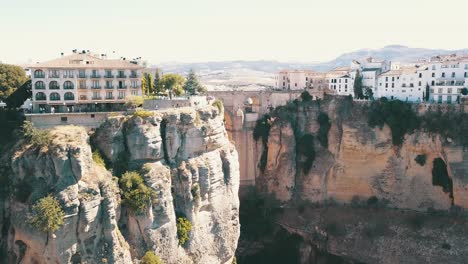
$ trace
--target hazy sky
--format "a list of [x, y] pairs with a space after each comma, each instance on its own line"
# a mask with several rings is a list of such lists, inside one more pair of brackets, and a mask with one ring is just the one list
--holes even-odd
[[468, 37], [467, 0], [424, 1], [396, 0], [281, 0], [124, 0], [80, 0], [76, 1], [60, 0], [0, 0], [0, 61], [7, 63], [19, 63], [40, 61], [58, 57], [61, 52], [69, 53], [73, 49], [88, 49], [101, 53], [114, 51], [129, 58], [140, 56], [152, 63], [171, 61], [193, 62], [198, 61], [215, 61], [235, 59], [252, 60], [258, 59], [288, 61], [328, 61], [343, 53], [363, 48], [379, 48], [391, 44], [400, 44], [415, 47], [455, 49], [468, 48]]

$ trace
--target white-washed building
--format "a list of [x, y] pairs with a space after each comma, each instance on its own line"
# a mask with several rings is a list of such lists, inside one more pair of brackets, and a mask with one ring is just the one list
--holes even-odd
[[452, 55], [447, 56], [438, 56], [432, 58], [428, 65], [428, 72], [427, 81], [430, 87], [430, 101], [438, 103], [453, 103], [458, 101], [463, 88], [468, 88], [468, 57], [460, 57]]
[[329, 88], [329, 92], [333, 94], [339, 95], [343, 95], [347, 96], [349, 95], [354, 96], [354, 78], [350, 74], [350, 68], [346, 67], [339, 67], [327, 73], [326, 77], [328, 81]]
[[378, 76], [378, 93], [377, 97], [385, 97], [392, 100], [395, 99], [411, 102], [423, 102], [426, 91], [426, 85], [425, 77], [427, 68], [424, 66], [419, 67], [402, 67], [398, 70], [390, 70]]
[[327, 88], [325, 74], [319, 72], [308, 70], [281, 70], [275, 77], [275, 85], [277, 89], [286, 90], [302, 90], [306, 89], [317, 90], [323, 90]]
[[107, 59], [104, 57], [92, 55], [88, 52], [83, 52], [40, 63], [30, 65], [31, 72], [32, 88], [33, 112], [66, 112], [89, 111], [102, 111], [114, 109], [116, 105], [121, 105], [132, 96], [141, 96], [141, 72], [143, 68], [137, 62], [129, 61], [122, 59]]

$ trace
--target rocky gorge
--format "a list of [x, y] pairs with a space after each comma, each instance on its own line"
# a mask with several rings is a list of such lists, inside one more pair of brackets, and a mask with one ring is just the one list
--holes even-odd
[[[19, 140], [2, 153], [1, 179], [2, 183], [2, 192], [0, 200], [0, 228], [2, 235], [0, 257], [2, 263], [135, 263], [148, 251], [155, 253], [164, 263], [232, 263], [240, 231], [238, 190], [239, 186], [239, 168], [236, 150], [229, 141], [223, 123], [222, 109], [208, 106], [197, 109], [184, 108], [157, 112], [139, 111], [132, 115], [111, 117], [90, 136], [83, 127], [71, 126], [59, 126], [49, 130], [51, 140], [47, 144], [37, 145], [25, 139]], [[47, 195], [53, 195], [64, 210], [63, 226], [54, 232], [44, 232], [32, 227], [28, 220], [34, 202]], [[138, 172], [142, 176], [144, 183], [156, 196], [147, 207], [139, 211], [132, 210], [122, 200], [122, 183], [119, 178], [126, 171]], [[187, 241], [181, 244], [178, 232], [178, 217], [183, 217], [191, 226]], [[104, 163], [94, 157], [100, 154]]]

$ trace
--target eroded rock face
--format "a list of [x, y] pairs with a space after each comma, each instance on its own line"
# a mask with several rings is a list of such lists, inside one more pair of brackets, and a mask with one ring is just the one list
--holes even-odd
[[[121, 205], [117, 182], [112, 179], [112, 173], [102, 166], [93, 163], [89, 137], [83, 128], [70, 126], [53, 128], [54, 143], [44, 148], [39, 149], [18, 144], [12, 152], [10, 165], [12, 186], [25, 186], [32, 193], [24, 195], [12, 189], [10, 196], [0, 201], [2, 212], [1, 226], [8, 231], [7, 253], [8, 263], [130, 263], [142, 257], [148, 250], [153, 251], [166, 263], [230, 263], [234, 256], [240, 231], [238, 212], [239, 167], [237, 153], [228, 139], [219, 109], [212, 107], [197, 110], [183, 109], [155, 113], [150, 117], [112, 117], [95, 132], [92, 140], [109, 163], [124, 163], [128, 170], [140, 171], [147, 185], [157, 192], [157, 200], [144, 212], [135, 212]], [[25, 220], [34, 201], [50, 193], [58, 198], [66, 214], [64, 226], [53, 234], [45, 234], [35, 230]], [[189, 240], [184, 246], [179, 245], [176, 223], [176, 216], [184, 216], [193, 224]], [[4, 155], [5, 162], [11, 155]]]
[[[257, 184], [262, 191], [275, 194], [279, 200], [288, 201], [296, 199], [317, 202], [332, 199], [349, 204], [355, 196], [366, 199], [372, 196], [388, 200], [393, 207], [420, 210], [426, 210], [427, 208], [448, 209], [453, 205], [450, 192], [444, 191], [441, 186], [433, 185], [432, 179], [433, 159], [440, 158], [447, 164], [449, 177], [453, 180], [453, 204], [468, 209], [467, 194], [468, 156], [457, 143], [450, 143], [436, 135], [432, 135], [419, 131], [405, 137], [404, 143], [400, 146], [393, 146], [390, 129], [386, 126], [379, 128], [370, 128], [367, 123], [367, 116], [363, 107], [359, 105], [345, 109], [347, 103], [340, 99], [330, 99], [321, 103], [319, 107], [315, 105], [304, 107], [299, 106], [297, 112], [290, 112], [288, 122], [296, 126], [291, 129], [291, 125], [279, 120], [273, 121], [268, 140], [268, 157], [265, 171], [257, 179]], [[328, 134], [328, 148], [323, 148], [316, 139], [314, 146], [316, 153], [314, 163], [310, 171], [305, 172], [298, 167], [300, 159], [297, 155], [297, 145], [293, 131], [298, 135], [311, 134], [317, 139], [318, 124], [317, 117], [320, 112], [325, 112], [331, 118], [331, 128]], [[419, 155], [424, 155], [427, 162], [423, 165], [418, 164], [415, 159]]]

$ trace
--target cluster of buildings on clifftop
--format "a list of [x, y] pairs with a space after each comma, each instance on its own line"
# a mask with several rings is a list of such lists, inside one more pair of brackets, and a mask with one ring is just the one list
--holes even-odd
[[467, 91], [468, 85], [468, 56], [454, 55], [435, 56], [428, 60], [405, 64], [388, 61], [380, 61], [373, 58], [367, 58], [363, 60], [353, 60], [349, 67], [340, 67], [328, 72], [319, 72], [307, 70], [287, 70], [281, 71], [275, 76], [276, 88], [283, 90], [310, 90], [314, 91], [321, 90], [326, 93], [339, 95], [354, 96], [354, 85], [358, 74], [362, 82], [364, 95], [375, 98], [385, 97], [389, 99], [396, 99], [411, 102], [419, 102], [426, 101], [438, 103], [456, 103], [462, 94]]

